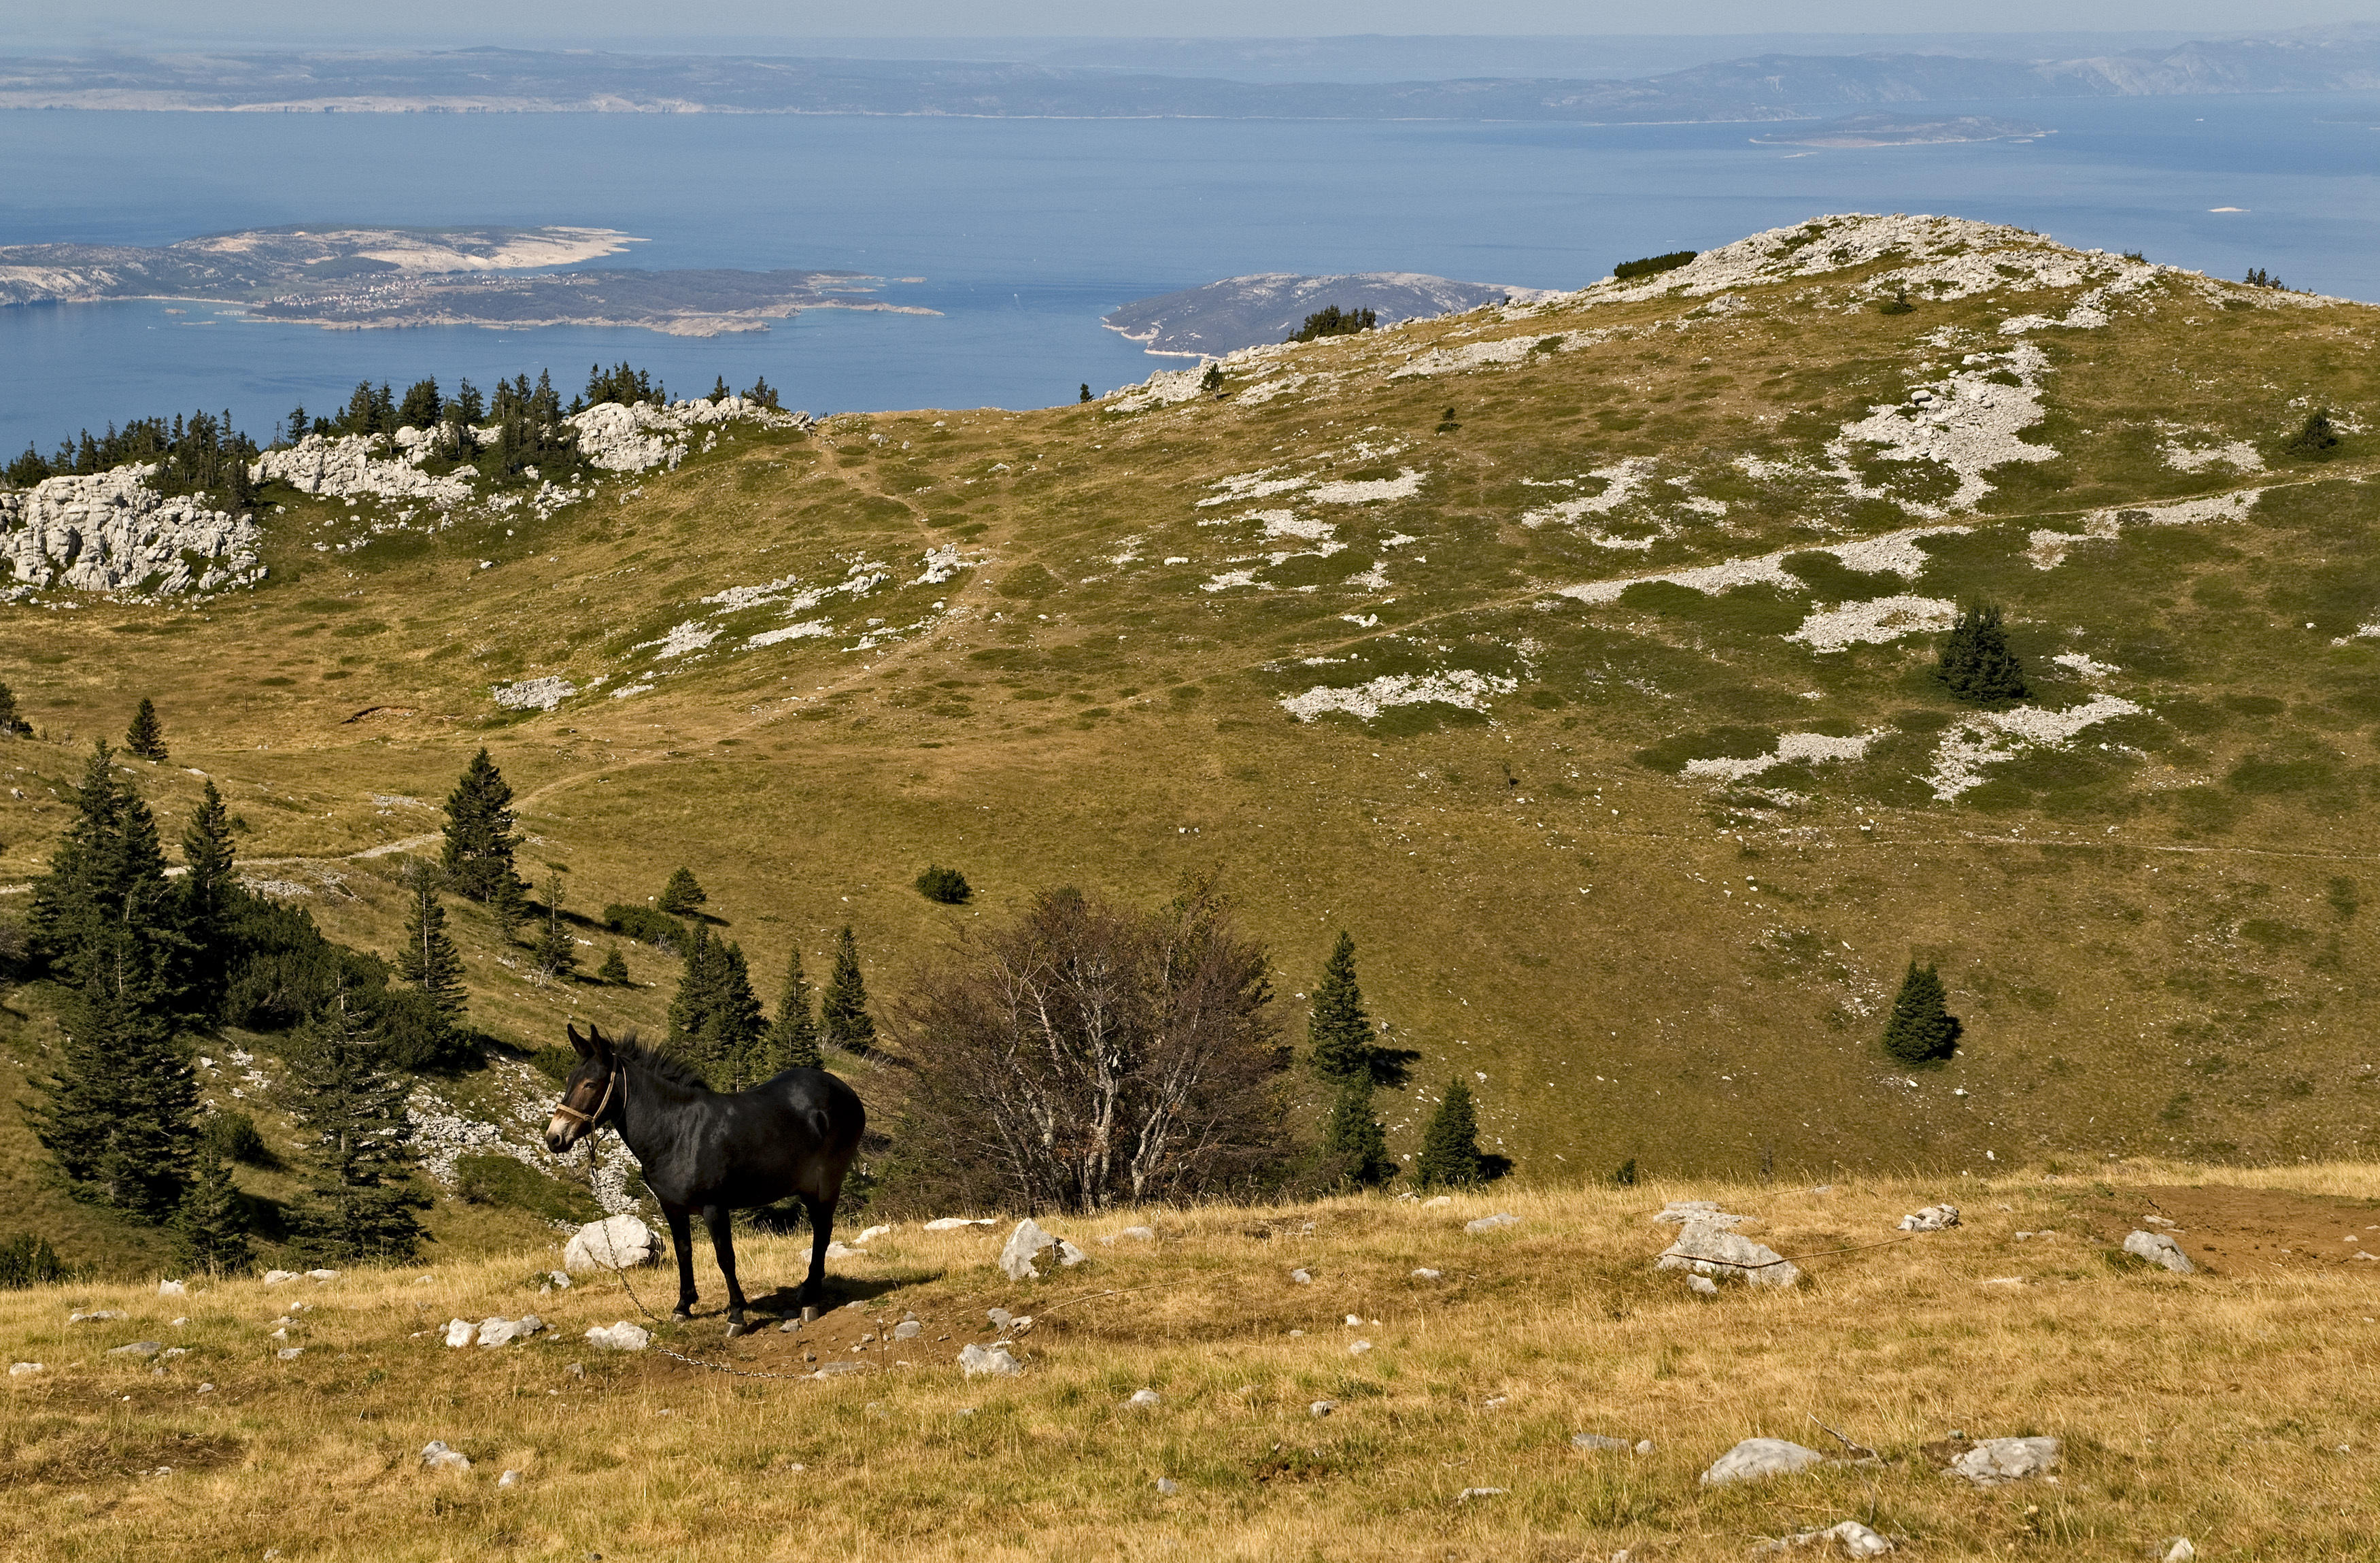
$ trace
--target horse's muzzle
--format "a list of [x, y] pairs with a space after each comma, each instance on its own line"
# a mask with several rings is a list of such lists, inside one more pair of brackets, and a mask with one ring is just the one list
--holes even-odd
[[544, 1135], [544, 1142], [550, 1153], [559, 1155], [570, 1149], [587, 1130], [587, 1126], [557, 1115], [551, 1119]]

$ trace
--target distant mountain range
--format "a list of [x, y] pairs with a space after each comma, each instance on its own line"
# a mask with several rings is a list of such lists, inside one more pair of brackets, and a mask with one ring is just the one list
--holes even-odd
[[2380, 25], [2351, 24], [2075, 58], [2036, 59], [1929, 53], [1804, 55], [1768, 53], [1625, 79], [1520, 76], [1406, 81], [1252, 81], [1024, 63], [559, 53], [497, 50], [0, 57], [0, 107], [260, 112], [686, 112], [1031, 117], [1402, 118], [1616, 123], [1780, 120], [1875, 105], [1936, 101], [2374, 90], [2380, 87]]

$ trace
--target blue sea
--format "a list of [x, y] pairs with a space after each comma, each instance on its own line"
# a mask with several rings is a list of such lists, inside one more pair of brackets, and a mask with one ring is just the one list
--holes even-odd
[[2151, 258], [2231, 277], [2260, 265], [2296, 287], [2380, 301], [2380, 94], [2251, 96], [1925, 105], [2028, 120], [2055, 132], [2034, 141], [1843, 151], [1755, 146], [1745, 125], [1591, 128], [1404, 122], [998, 120], [789, 116], [226, 115], [0, 111], [0, 241], [159, 244], [206, 233], [285, 224], [591, 226], [646, 238], [613, 264], [856, 270], [891, 278], [881, 297], [936, 315], [811, 311], [762, 332], [695, 339], [621, 330], [426, 328], [347, 333], [249, 322], [229, 308], [143, 301], [0, 309], [0, 452], [140, 415], [223, 407], [261, 438], [295, 402], [324, 411], [358, 380], [453, 384], [549, 368], [567, 394], [595, 361], [635, 360], [686, 395], [763, 376], [810, 411], [1053, 404], [1172, 365], [1100, 327], [1100, 315], [1129, 299], [1257, 271], [1408, 270], [1528, 287], [1575, 287], [1631, 256], [1712, 245], [1826, 211], [1930, 211], [2017, 224], [2079, 246], [2144, 250]]

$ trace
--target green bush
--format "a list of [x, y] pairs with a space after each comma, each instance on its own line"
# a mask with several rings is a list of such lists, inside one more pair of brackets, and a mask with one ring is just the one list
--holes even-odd
[[571, 1049], [560, 1046], [545, 1046], [528, 1054], [528, 1061], [533, 1068], [558, 1084], [566, 1082], [577, 1064], [577, 1056]]
[[2330, 459], [2338, 451], [2340, 440], [2325, 410], [2317, 410], [2309, 415], [2299, 432], [2283, 444], [2284, 454], [2296, 458], [2319, 461]]
[[1613, 276], [1616, 280], [1626, 281], [1682, 268], [1696, 258], [1698, 252], [1685, 250], [1621, 263], [1614, 267]]
[[68, 1278], [69, 1270], [45, 1238], [21, 1234], [0, 1243], [0, 1289], [19, 1289]]
[[244, 1112], [225, 1112], [217, 1114], [206, 1120], [201, 1132], [201, 1142], [206, 1150], [227, 1160], [253, 1166], [270, 1166], [277, 1160], [266, 1144], [250, 1116]]
[[648, 945], [664, 953], [675, 954], [682, 951], [688, 938], [685, 926], [676, 920], [650, 907], [613, 903], [603, 910], [603, 921], [606, 927], [629, 938]]
[[1287, 339], [1293, 342], [1308, 342], [1323, 337], [1355, 334], [1373, 329], [1377, 324], [1377, 311], [1367, 308], [1343, 311], [1334, 304], [1307, 315], [1300, 330]]
[[506, 1154], [492, 1153], [462, 1157], [456, 1162], [457, 1196], [468, 1203], [518, 1210], [554, 1221], [588, 1222], [601, 1218], [602, 1213], [589, 1191], [563, 1182]]
[[949, 905], [964, 904], [972, 895], [971, 887], [962, 873], [955, 869], [931, 864], [916, 878], [915, 886], [920, 894], [929, 900]]

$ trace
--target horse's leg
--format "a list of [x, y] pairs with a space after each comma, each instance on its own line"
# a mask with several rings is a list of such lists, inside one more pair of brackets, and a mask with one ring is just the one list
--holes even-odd
[[806, 1199], [804, 1203], [813, 1231], [812, 1255], [807, 1276], [797, 1294], [797, 1305], [807, 1308], [822, 1306], [825, 1277], [825, 1254], [831, 1240], [831, 1231], [836, 1207], [836, 1201]]
[[679, 1297], [673, 1317], [682, 1321], [690, 1319], [697, 1296], [691, 1256], [690, 1211], [688, 1207], [663, 1205], [662, 1211], [671, 1233], [678, 1267]]
[[716, 1259], [726, 1284], [729, 1299], [727, 1315], [731, 1325], [741, 1326], [745, 1318], [746, 1300], [736, 1276], [732, 1239], [732, 1210], [727, 1205], [713, 1203], [703, 1207], [703, 1216], [713, 1244]]

